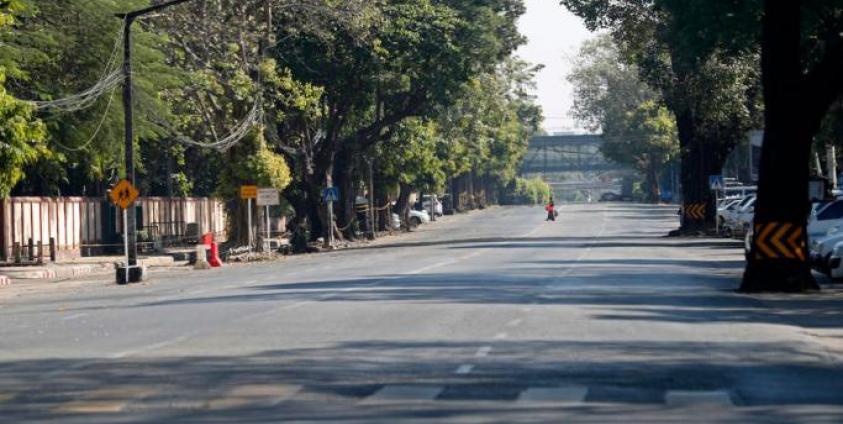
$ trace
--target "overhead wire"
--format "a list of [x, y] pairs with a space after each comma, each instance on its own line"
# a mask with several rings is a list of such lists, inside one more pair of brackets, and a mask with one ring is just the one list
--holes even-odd
[[116, 39], [111, 53], [107, 61], [99, 80], [91, 87], [79, 93], [58, 99], [42, 101], [28, 101], [37, 110], [52, 110], [60, 112], [74, 112], [83, 110], [91, 107], [96, 104], [97, 100], [107, 93], [111, 92], [124, 81], [124, 76], [118, 62], [119, 52], [121, 41], [126, 31], [125, 22]]

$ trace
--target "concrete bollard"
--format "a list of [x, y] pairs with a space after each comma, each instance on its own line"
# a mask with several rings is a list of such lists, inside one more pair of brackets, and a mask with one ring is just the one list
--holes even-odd
[[209, 264], [213, 267], [222, 267], [222, 262], [219, 256], [218, 243], [212, 242], [210, 246], [210, 259]]
[[57, 256], [57, 250], [56, 241], [55, 237], [50, 237], [49, 241], [49, 245], [50, 261], [54, 263], [56, 262]]
[[206, 253], [208, 249], [208, 245], [202, 244], [197, 244], [196, 247], [196, 260], [194, 265], [194, 269], [199, 270], [204, 270], [211, 269], [211, 266], [207, 260]]

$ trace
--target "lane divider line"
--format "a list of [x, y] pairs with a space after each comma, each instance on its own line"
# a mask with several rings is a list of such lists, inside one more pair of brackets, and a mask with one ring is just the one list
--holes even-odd
[[492, 350], [492, 346], [483, 346], [478, 349], [474, 356], [478, 358], [487, 357]]
[[462, 364], [464, 365], [461, 365], [455, 370], [454, 374], [465, 375], [471, 373], [474, 368], [474, 365], [468, 364]]

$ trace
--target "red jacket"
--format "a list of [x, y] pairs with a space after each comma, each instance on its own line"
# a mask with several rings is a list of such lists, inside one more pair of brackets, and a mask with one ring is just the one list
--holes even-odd
[[545, 209], [546, 209], [547, 212], [551, 212], [554, 211], [554, 205], [548, 204]]

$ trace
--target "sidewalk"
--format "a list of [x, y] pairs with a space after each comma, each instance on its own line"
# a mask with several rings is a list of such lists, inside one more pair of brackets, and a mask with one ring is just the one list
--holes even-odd
[[[22, 280], [53, 280], [70, 279], [90, 275], [101, 275], [115, 272], [115, 264], [124, 261], [124, 256], [102, 256], [98, 257], [86, 257], [69, 259], [60, 262], [34, 266], [22, 266], [0, 267], [0, 287], [7, 286]], [[151, 268], [168, 268], [182, 265], [169, 256], [154, 256], [139, 258], [139, 264]]]

